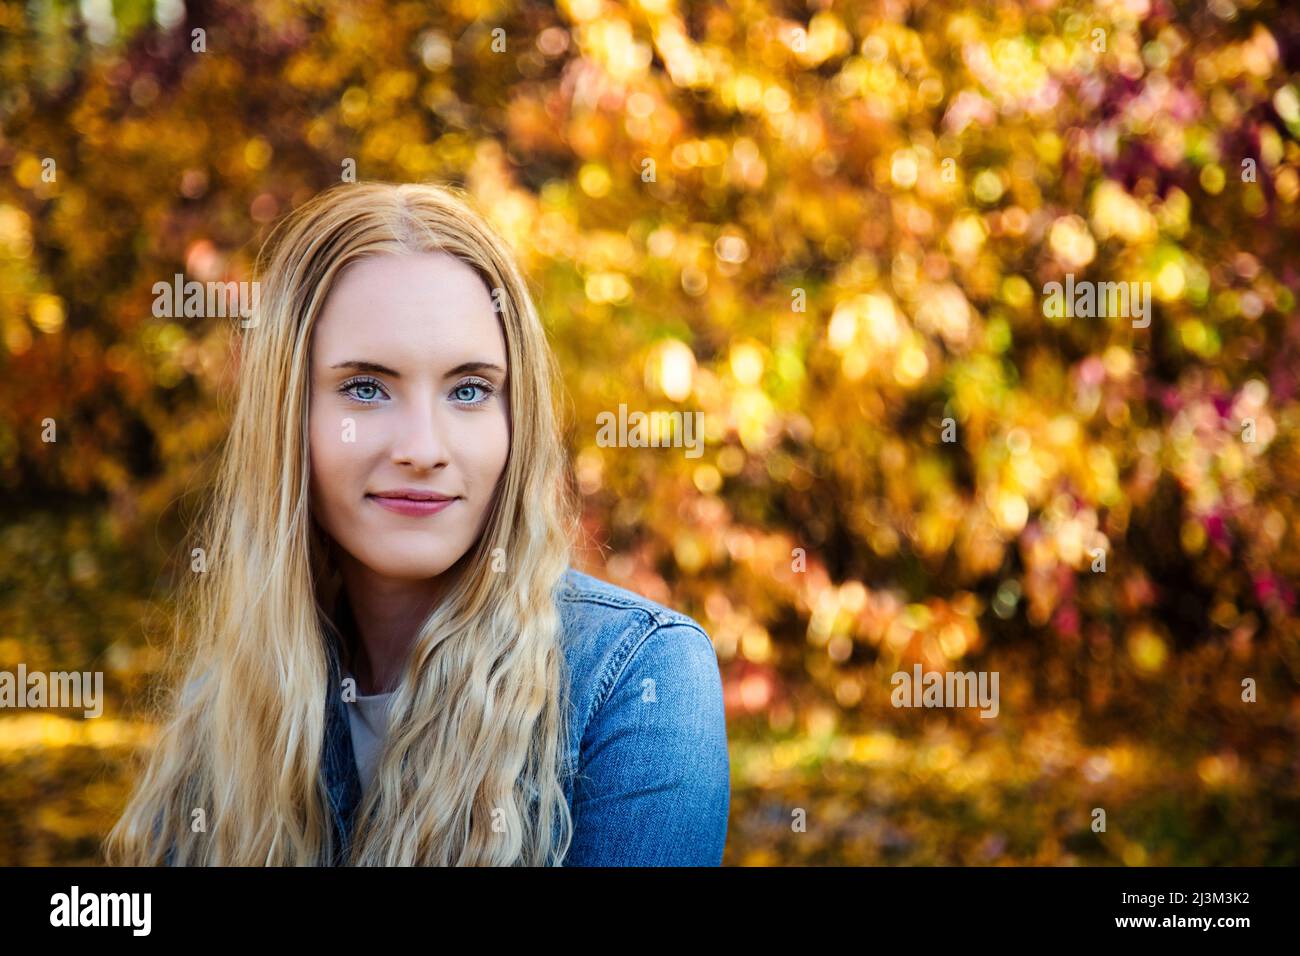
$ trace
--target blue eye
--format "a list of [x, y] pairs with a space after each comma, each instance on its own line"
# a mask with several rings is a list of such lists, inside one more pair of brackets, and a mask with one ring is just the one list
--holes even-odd
[[[343, 383], [339, 388], [339, 392], [358, 404], [376, 404], [387, 395], [381, 383], [376, 380], [368, 378], [357, 378]], [[465, 381], [453, 389], [452, 396], [459, 404], [466, 406], [478, 406], [487, 401], [495, 391], [495, 386], [484, 380], [479, 379]], [[479, 397], [474, 397], [476, 392], [484, 393]]]
[[[384, 394], [382, 384], [372, 379], [353, 379], [343, 384], [338, 390], [343, 394], [363, 404], [374, 404], [379, 396]], [[365, 390], [364, 395], [361, 390]]]
[[472, 397], [458, 398], [462, 405], [479, 405], [486, 401], [495, 390], [491, 383], [481, 380], [474, 380], [462, 383], [453, 390], [453, 396], [460, 396], [466, 392], [472, 393], [476, 389], [485, 393], [480, 399], [473, 399]]

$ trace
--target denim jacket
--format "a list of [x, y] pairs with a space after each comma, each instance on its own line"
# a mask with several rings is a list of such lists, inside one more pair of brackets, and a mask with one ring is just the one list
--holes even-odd
[[[557, 592], [568, 678], [569, 728], [565, 757], [564, 793], [573, 819], [573, 839], [561, 866], [717, 866], [722, 861], [730, 799], [730, 768], [719, 666], [711, 639], [694, 620], [639, 595], [570, 568]], [[335, 656], [326, 695], [327, 721], [323, 773], [333, 813], [337, 865], [345, 859], [362, 793], [345, 706], [341, 698], [338, 662]]]

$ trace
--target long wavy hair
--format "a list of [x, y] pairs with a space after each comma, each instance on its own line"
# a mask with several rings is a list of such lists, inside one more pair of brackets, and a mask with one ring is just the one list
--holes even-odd
[[[314, 326], [335, 281], [350, 264], [375, 255], [443, 250], [473, 267], [490, 290], [501, 290], [499, 313], [507, 349], [511, 446], [482, 535], [454, 567], [455, 583], [420, 627], [392, 699], [389, 726], [373, 782], [361, 803], [346, 860], [351, 865], [558, 865], [572, 840], [572, 822], [564, 794], [567, 685], [555, 592], [570, 562], [577, 521], [557, 406], [557, 367], [530, 292], [507, 246], [456, 185], [369, 183], [335, 185], [292, 212], [272, 233], [257, 262], [261, 295], [243, 336], [236, 404], [212, 493], [196, 528], [209, 562], [205, 573], [190, 574], [178, 593], [177, 631], [156, 705], [161, 729], [121, 818], [104, 842], [105, 858], [114, 865], [156, 865], [171, 857], [176, 865], [321, 865], [337, 852], [322, 769], [327, 721], [325, 702], [341, 637], [340, 580], [332, 544], [309, 513], [309, 347]], [[198, 809], [204, 810], [206, 832], [192, 832]]]

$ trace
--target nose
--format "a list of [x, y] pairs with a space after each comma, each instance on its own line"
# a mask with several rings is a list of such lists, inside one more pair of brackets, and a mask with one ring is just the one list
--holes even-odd
[[418, 470], [430, 470], [447, 465], [447, 445], [442, 435], [434, 400], [426, 399], [409, 403], [403, 411], [398, 426], [399, 430], [392, 447], [392, 460], [394, 464], [405, 466]]

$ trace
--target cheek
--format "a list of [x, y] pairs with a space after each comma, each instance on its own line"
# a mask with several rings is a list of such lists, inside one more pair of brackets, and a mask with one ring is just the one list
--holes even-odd
[[309, 456], [312, 498], [326, 511], [347, 497], [357, 468], [356, 462], [361, 456], [360, 430], [356, 429], [353, 442], [346, 441], [346, 415], [335, 410], [313, 407], [309, 423]]
[[312, 471], [313, 485], [319, 483], [322, 477], [331, 473], [331, 467], [339, 445], [337, 434], [328, 429], [330, 417], [313, 408], [308, 431], [309, 437], [309, 455]]
[[330, 483], [326, 478], [335, 472], [329, 459], [330, 446], [323, 432], [321, 418], [314, 407], [310, 415], [308, 431], [309, 485], [312, 510], [319, 521], [330, 531], [329, 513]]
[[480, 480], [494, 484], [504, 470], [508, 458], [510, 442], [510, 426], [505, 412], [492, 416], [486, 427], [478, 430], [476, 442], [473, 446], [475, 459], [475, 468]]

